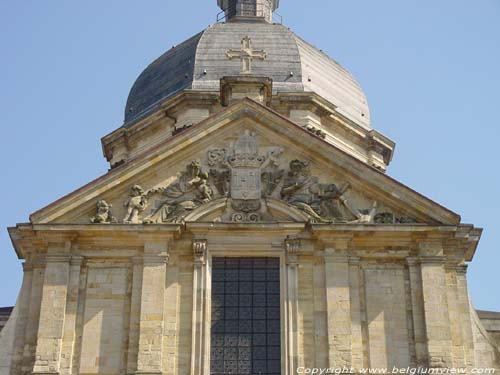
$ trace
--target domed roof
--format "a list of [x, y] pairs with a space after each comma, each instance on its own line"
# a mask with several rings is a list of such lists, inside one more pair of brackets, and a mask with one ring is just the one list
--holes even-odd
[[239, 75], [241, 71], [241, 63], [239, 59], [230, 60], [226, 54], [228, 50], [240, 50], [243, 37], [250, 37], [253, 49], [266, 51], [266, 59], [262, 61], [253, 60], [251, 75], [268, 77], [273, 79], [273, 92], [314, 92], [336, 106], [338, 112], [365, 128], [370, 128], [369, 108], [363, 91], [349, 72], [325, 54], [303, 40], [284, 26], [279, 24], [247, 22], [229, 22], [215, 24], [165, 53], [144, 70], [131, 89], [126, 106], [125, 125], [130, 124], [155, 110], [159, 104], [168, 98], [186, 89], [210, 91], [219, 91], [221, 77]]

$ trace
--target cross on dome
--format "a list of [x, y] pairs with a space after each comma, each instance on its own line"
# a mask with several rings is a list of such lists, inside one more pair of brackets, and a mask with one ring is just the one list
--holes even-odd
[[229, 49], [226, 53], [227, 58], [231, 60], [236, 59], [240, 59], [242, 65], [240, 74], [251, 74], [252, 61], [255, 59], [262, 61], [266, 59], [267, 55], [264, 50], [252, 50], [252, 44], [251, 39], [247, 36], [242, 39], [241, 44], [241, 50], [235, 50]]

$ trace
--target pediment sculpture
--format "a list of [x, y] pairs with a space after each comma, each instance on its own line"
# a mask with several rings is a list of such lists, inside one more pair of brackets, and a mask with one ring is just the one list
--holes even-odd
[[[139, 185], [134, 185], [124, 205], [126, 210], [123, 220], [123, 224], [154, 224], [183, 222], [187, 216], [212, 202], [223, 202], [217, 207], [223, 207], [222, 212], [214, 220], [224, 222], [251, 223], [277, 221], [269, 207], [274, 202], [298, 214], [298, 216], [313, 223], [349, 223], [402, 224], [415, 222], [409, 218], [397, 215], [391, 212], [378, 212], [378, 204], [374, 201], [371, 208], [357, 209], [346, 196], [351, 187], [349, 183], [337, 184], [332, 182], [324, 183], [316, 176], [311, 174], [309, 163], [298, 159], [287, 162], [282, 160], [283, 150], [279, 147], [260, 147], [255, 134], [246, 129], [228, 148], [220, 148], [208, 150], [204, 168], [200, 161], [191, 161], [174, 181], [165, 186], [146, 190]], [[113, 223], [117, 221], [111, 213], [111, 205], [104, 201], [99, 201], [96, 216], [91, 219], [92, 223]]]
[[199, 162], [194, 161], [186, 166], [186, 170], [181, 173], [175, 182], [165, 187], [162, 187], [148, 191], [146, 195], [160, 194], [163, 199], [158, 208], [154, 209], [153, 213], [144, 219], [145, 224], [157, 223], [178, 222], [187, 214], [200, 206], [209, 202], [213, 199], [213, 191], [208, 182], [209, 178], [208, 173], [202, 171], [202, 167]]

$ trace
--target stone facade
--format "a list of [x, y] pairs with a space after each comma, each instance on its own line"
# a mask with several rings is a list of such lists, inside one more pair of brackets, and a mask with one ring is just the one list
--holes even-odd
[[[227, 60], [239, 55], [243, 67], [240, 75], [221, 77], [220, 91], [189, 90], [168, 98], [154, 111], [103, 138], [103, 149], [113, 169], [93, 182], [31, 215], [29, 222], [8, 229], [16, 251], [24, 263], [24, 278], [15, 314], [2, 338], [0, 374], [209, 375], [212, 337], [212, 261], [214, 257], [273, 257], [280, 261], [281, 375], [292, 375], [302, 368], [350, 368], [357, 374], [364, 368], [465, 368], [469, 374], [475, 367], [499, 368], [498, 326], [496, 317], [482, 315], [486, 329], [469, 302], [465, 265], [473, 259], [482, 230], [461, 223], [459, 216], [385, 175], [395, 144], [377, 132], [355, 122], [317, 94], [304, 92], [276, 92], [271, 78], [252, 76], [252, 60], [266, 61], [267, 52], [253, 49], [250, 35], [242, 40], [242, 50], [228, 49]], [[279, 2], [253, 1], [274, 8]], [[266, 27], [264, 21], [244, 27]]]

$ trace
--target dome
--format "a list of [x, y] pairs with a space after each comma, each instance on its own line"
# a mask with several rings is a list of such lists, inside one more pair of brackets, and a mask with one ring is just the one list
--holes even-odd
[[347, 118], [366, 128], [370, 128], [369, 108], [363, 91], [349, 72], [322, 52], [303, 40], [283, 25], [263, 22], [230, 22], [215, 24], [165, 53], [144, 70], [133, 85], [128, 98], [125, 115], [125, 125], [129, 125], [155, 110], [161, 102], [184, 90], [219, 91], [221, 77], [239, 75], [241, 71], [241, 63], [239, 59], [231, 60], [225, 55], [228, 50], [240, 50], [243, 37], [250, 37], [253, 49], [266, 51], [266, 59], [262, 61], [253, 60], [252, 65], [252, 75], [268, 77], [273, 80], [273, 92], [314, 92], [336, 106], [338, 112]]

